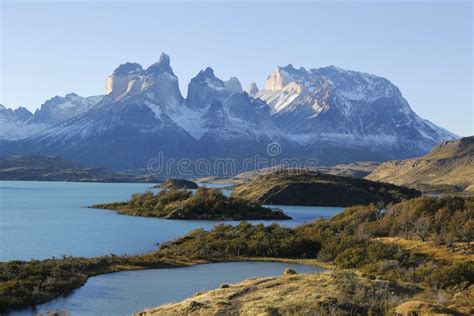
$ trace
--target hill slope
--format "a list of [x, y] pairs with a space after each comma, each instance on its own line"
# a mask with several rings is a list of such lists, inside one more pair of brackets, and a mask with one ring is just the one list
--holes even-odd
[[416, 190], [400, 187], [392, 184], [380, 183], [367, 180], [348, 177], [344, 177], [302, 170], [293, 170], [289, 169], [279, 171], [258, 177], [248, 183], [237, 186], [233, 193], [233, 196], [259, 202], [265, 204], [296, 205], [337, 206], [346, 206], [359, 204], [399, 202], [401, 200], [418, 196], [420, 193]]
[[464, 190], [474, 192], [474, 135], [457, 140], [445, 142], [435, 148], [425, 156], [418, 158], [399, 161], [392, 161], [381, 164], [378, 168], [365, 178], [370, 180], [388, 182], [400, 185], [404, 185], [426, 189], [447, 186], [453, 186], [460, 190]]

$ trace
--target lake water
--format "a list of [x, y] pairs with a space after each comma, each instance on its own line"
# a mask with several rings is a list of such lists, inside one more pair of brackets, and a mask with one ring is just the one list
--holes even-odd
[[[154, 218], [147, 218], [119, 215], [112, 211], [85, 208], [92, 204], [126, 200], [134, 193], [149, 190], [152, 184], [81, 183], [20, 181], [0, 181], [0, 261], [41, 259], [66, 255], [89, 257], [110, 254], [137, 254], [155, 250], [157, 244], [179, 237], [196, 228], [211, 229], [218, 221], [169, 220]], [[276, 221], [283, 225], [294, 226], [322, 217], [329, 217], [340, 212], [343, 208], [321, 207], [278, 206], [294, 219], [287, 221]], [[268, 224], [274, 221], [251, 221]]]
[[190, 267], [134, 271], [128, 271], [102, 275], [90, 278], [84, 286], [76, 290], [67, 296], [56, 299], [37, 307], [15, 312], [11, 315], [37, 315], [38, 311], [44, 314], [48, 311], [67, 311], [73, 315], [130, 315], [134, 312], [166, 303], [175, 302], [187, 298], [199, 291], [215, 289], [223, 283], [234, 283], [252, 277], [265, 277], [279, 275], [287, 268], [292, 268], [299, 273], [316, 272], [324, 271], [318, 267], [285, 263], [267, 262], [233, 262], [229, 263], [204, 264]]

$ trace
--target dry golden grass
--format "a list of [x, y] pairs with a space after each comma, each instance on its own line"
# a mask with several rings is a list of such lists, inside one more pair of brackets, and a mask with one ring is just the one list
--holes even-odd
[[409, 251], [421, 253], [425, 254], [436, 260], [444, 260], [453, 262], [457, 262], [474, 261], [474, 254], [465, 254], [459, 251], [450, 252], [447, 247], [437, 246], [434, 245], [430, 242], [424, 242], [420, 240], [410, 240], [402, 238], [396, 237], [384, 237], [382, 238], [375, 238], [375, 240], [387, 244], [392, 244], [397, 245]]
[[335, 266], [332, 264], [321, 260], [315, 259], [294, 259], [284, 258], [264, 257], [244, 257], [246, 258], [242, 258], [242, 260], [247, 261], [251, 261], [272, 262], [282, 262], [287, 263], [302, 264], [307, 265], [316, 266], [329, 270], [334, 270]]
[[417, 311], [417, 315], [453, 315], [453, 313], [450, 309], [433, 304], [422, 301], [416, 300], [411, 300], [413, 301], [408, 301], [396, 307], [394, 313], [395, 315], [406, 316], [410, 316], [414, 315], [412, 311]]
[[247, 279], [243, 282], [193, 296], [179, 303], [163, 305], [157, 308], [149, 309], [135, 314], [140, 316], [163, 315], [272, 315], [277, 311], [281, 314], [309, 314], [313, 311], [320, 309], [321, 305], [334, 303], [336, 295], [336, 288], [330, 274], [306, 274], [302, 275], [287, 275], [276, 277]]
[[[189, 315], [201, 316], [216, 315], [334, 315], [348, 315], [352, 309], [341, 311], [341, 307], [350, 305], [354, 294], [342, 294], [340, 280], [335, 272], [328, 272], [319, 274], [283, 275], [275, 277], [261, 278], [252, 278], [236, 284], [224, 285], [217, 289], [202, 293], [198, 293], [187, 299], [177, 303], [167, 304], [136, 313], [135, 316]], [[394, 295], [391, 302], [394, 304], [383, 313], [389, 315], [469, 315], [472, 310], [470, 302], [466, 302], [466, 291], [459, 294], [459, 302], [450, 298], [449, 306], [442, 307], [437, 302], [437, 297], [422, 297], [412, 298]], [[358, 286], [373, 287], [388, 282], [380, 280], [371, 280], [358, 276], [356, 280]], [[399, 294], [403, 294], [404, 289], [399, 289]]]
[[473, 184], [469, 186], [465, 189], [465, 193], [474, 193], [474, 184]]

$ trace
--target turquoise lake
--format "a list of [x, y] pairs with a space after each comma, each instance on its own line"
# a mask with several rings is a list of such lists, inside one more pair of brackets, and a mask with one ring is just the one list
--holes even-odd
[[[148, 190], [157, 191], [157, 189], [151, 189], [152, 184], [82, 183], [59, 182], [11, 181], [0, 181], [0, 261], [42, 259], [67, 255], [87, 257], [110, 254], [139, 254], [157, 249], [157, 244], [179, 237], [196, 228], [210, 229], [219, 222], [211, 221], [171, 220], [118, 215], [113, 211], [86, 208], [92, 204], [126, 200], [134, 193]], [[276, 221], [285, 226], [295, 226], [322, 217], [329, 217], [340, 212], [343, 208], [323, 207], [275, 206], [282, 208], [294, 220]], [[274, 221], [252, 221], [252, 223], [262, 223], [269, 224]]]

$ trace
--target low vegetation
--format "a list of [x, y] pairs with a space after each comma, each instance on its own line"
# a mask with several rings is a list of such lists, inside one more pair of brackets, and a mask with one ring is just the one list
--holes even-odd
[[[433, 198], [423, 197], [391, 205], [384, 209], [372, 205], [351, 207], [329, 220], [322, 219], [293, 229], [281, 227], [276, 224], [266, 227], [262, 225], [254, 225], [244, 222], [237, 226], [219, 225], [210, 231], [198, 229], [181, 238], [163, 245], [160, 251], [167, 256], [182, 256], [195, 259], [216, 258], [229, 258], [243, 256], [277, 257], [288, 258], [317, 258], [334, 264], [342, 268], [356, 268], [365, 272], [383, 276], [391, 280], [426, 284], [444, 288], [460, 282], [474, 279], [473, 245], [474, 235], [474, 208], [472, 199], [456, 197]], [[380, 237], [401, 237], [407, 240], [428, 241], [464, 258], [455, 262], [424, 253], [415, 249], [408, 249], [396, 243], [381, 242]], [[432, 267], [437, 267], [439, 272], [434, 272]]]
[[291, 218], [278, 209], [274, 209], [261, 206], [259, 203], [248, 202], [238, 198], [228, 197], [222, 194], [221, 190], [201, 187], [193, 195], [192, 191], [175, 189], [167, 190], [162, 190], [156, 194], [149, 191], [142, 194], [134, 194], [130, 200], [126, 202], [117, 203], [99, 204], [91, 206], [96, 208], [116, 210], [121, 214], [137, 216], [160, 217], [170, 219], [220, 220], [282, 220]]
[[260, 224], [255, 226], [246, 222], [242, 222], [238, 225], [217, 225], [212, 231], [206, 231], [202, 229], [197, 229], [191, 232], [187, 235], [174, 241], [163, 244], [160, 249], [160, 253], [172, 257], [184, 257], [194, 259], [200, 259], [223, 260], [241, 257], [271, 257], [290, 258], [294, 257], [305, 258], [314, 258], [317, 254], [321, 246], [317, 241], [307, 239], [302, 236], [295, 230], [274, 224], [267, 226]]
[[388, 204], [420, 196], [420, 192], [416, 190], [385, 183], [377, 182], [349, 177], [345, 177], [321, 173], [314, 171], [298, 169], [286, 169], [277, 171], [257, 177], [253, 180], [247, 183], [237, 186], [231, 196], [266, 204], [289, 205], [339, 206], [346, 206], [375, 203], [382, 204]]
[[469, 313], [473, 307], [471, 303], [464, 301], [456, 302], [460, 295], [472, 295], [474, 291], [474, 251], [472, 243], [474, 236], [474, 199], [455, 197], [421, 197], [380, 208], [375, 205], [350, 207], [340, 214], [328, 220], [323, 219], [292, 229], [284, 228], [274, 225], [266, 228], [243, 223], [235, 227], [221, 225], [210, 231], [197, 230], [178, 240], [165, 244], [160, 251], [165, 255], [176, 256], [183, 256], [196, 259], [205, 258], [237, 258], [241, 256], [295, 258], [316, 258], [333, 264], [340, 269], [355, 269], [368, 279], [382, 278], [392, 283], [412, 287], [413, 293], [419, 292], [419, 298], [433, 302], [435, 296], [442, 292], [446, 301], [457, 304], [458, 310], [464, 313]]
[[162, 183], [155, 186], [155, 188], [172, 189], [197, 189], [198, 185], [194, 182], [189, 180], [179, 179], [167, 179], [166, 181]]

